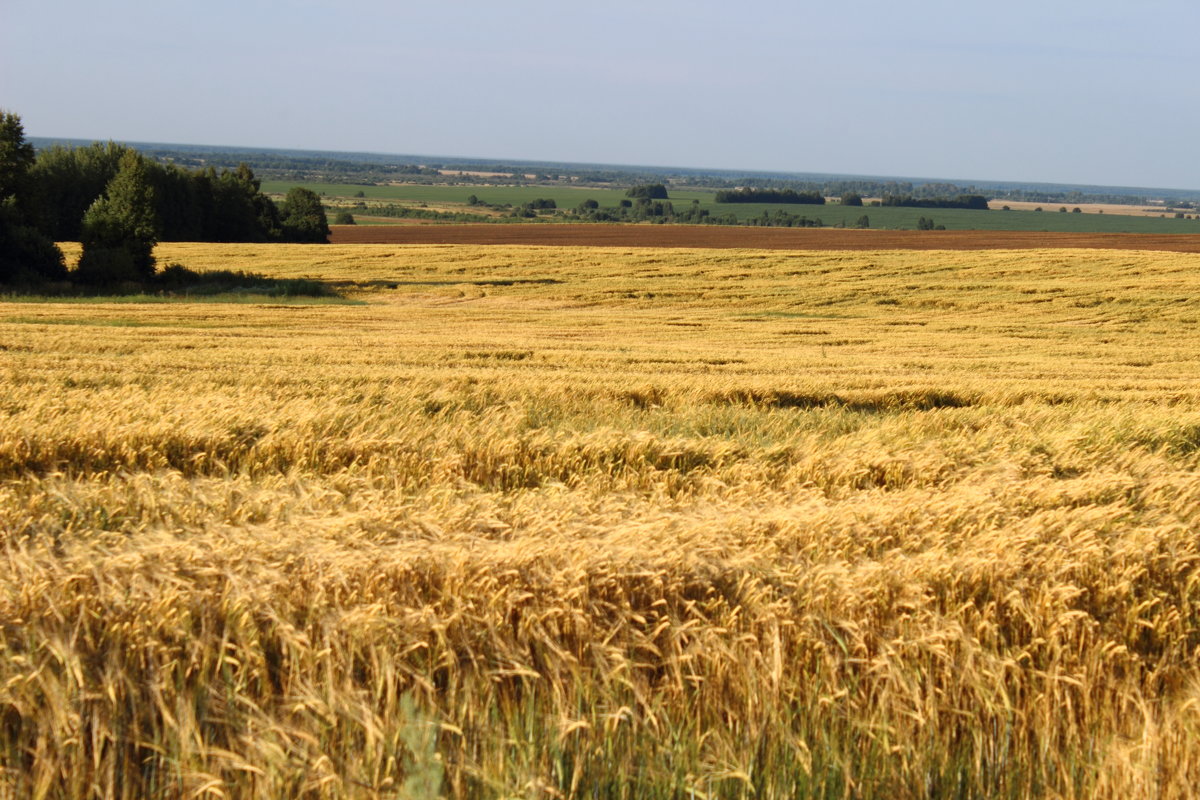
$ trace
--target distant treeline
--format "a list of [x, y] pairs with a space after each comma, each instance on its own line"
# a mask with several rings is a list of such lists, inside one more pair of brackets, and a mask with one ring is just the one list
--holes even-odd
[[1054, 203], [1073, 205], [1087, 203], [1095, 203], [1121, 205], [1146, 205], [1154, 201], [1150, 197], [1143, 195], [1115, 194], [1106, 193], [1100, 194], [1083, 193], [1078, 191], [1063, 192], [1017, 189], [994, 192], [992, 196], [996, 199], [1010, 200], [1021, 202]]
[[793, 189], [766, 189], [745, 187], [734, 190], [718, 191], [715, 196], [715, 203], [766, 203], [823, 205], [825, 201], [824, 195], [819, 191], [797, 191]]
[[398, 163], [383, 165], [323, 157], [288, 156], [280, 154], [249, 151], [225, 151], [199, 154], [184, 150], [156, 149], [142, 152], [158, 161], [195, 169], [208, 167], [232, 169], [243, 163], [260, 172], [289, 173], [314, 173], [324, 175], [340, 175], [348, 178], [385, 171], [390, 174], [409, 175], [438, 175], [437, 170], [413, 164]]
[[971, 195], [960, 195], [956, 197], [924, 197], [920, 198], [909, 195], [884, 195], [881, 200], [881, 206], [922, 208], [966, 209], [973, 210], [989, 210], [987, 198], [982, 195], [973, 194]]
[[586, 200], [571, 211], [557, 212], [559, 216], [588, 222], [655, 223], [718, 225], [739, 225], [773, 227], [824, 227], [821, 219], [792, 214], [785, 210], [777, 209], [772, 212], [764, 210], [759, 216], [740, 220], [735, 213], [716, 214], [694, 202], [677, 209], [669, 200], [641, 198], [636, 200], [623, 199], [616, 207], [601, 207], [596, 200]]
[[[281, 215], [279, 207], [260, 190], [260, 182], [245, 163], [233, 170], [218, 171], [213, 167], [191, 170], [146, 159], [143, 164], [152, 195], [159, 241], [259, 242], [278, 241], [308, 242], [325, 241], [328, 233], [324, 218], [294, 219]], [[29, 170], [28, 216], [36, 227], [55, 241], [77, 241], [81, 238], [84, 214], [100, 198], [119, 171], [124, 156], [138, 152], [129, 147], [111, 142], [72, 148], [57, 146], [42, 150]]]

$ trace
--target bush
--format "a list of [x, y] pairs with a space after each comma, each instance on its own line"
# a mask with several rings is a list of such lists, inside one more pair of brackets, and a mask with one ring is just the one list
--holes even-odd
[[356, 223], [352, 213], [348, 211], [344, 210], [337, 212], [332, 223], [339, 225], [355, 225]]
[[62, 253], [52, 241], [34, 228], [23, 224], [15, 208], [15, 203], [11, 198], [0, 204], [0, 284], [13, 285], [37, 284], [42, 282], [65, 280], [67, 276]]

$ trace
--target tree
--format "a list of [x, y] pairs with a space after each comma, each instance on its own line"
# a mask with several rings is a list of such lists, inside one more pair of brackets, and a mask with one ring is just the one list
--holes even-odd
[[863, 206], [863, 201], [861, 196], [857, 192], [849, 191], [841, 195], [841, 204], [845, 206], [854, 206], [859, 207]]
[[54, 242], [30, 224], [25, 209], [29, 206], [31, 183], [28, 175], [34, 162], [34, 149], [25, 139], [20, 116], [0, 109], [0, 284], [22, 284], [64, 279], [66, 275], [62, 254]]
[[81, 241], [83, 249], [76, 275], [84, 282], [106, 284], [125, 281], [144, 281], [152, 278], [155, 270], [153, 251], [159, 232], [154, 189], [149, 180], [145, 161], [138, 153], [130, 151], [122, 157], [119, 171], [109, 184], [103, 197], [96, 200], [84, 215]]
[[302, 187], [294, 187], [288, 191], [280, 210], [283, 237], [286, 241], [297, 242], [322, 243], [327, 242], [330, 231], [324, 209], [318, 195], [309, 189]]
[[334, 218], [333, 224], [344, 225], [355, 225], [356, 223], [354, 218], [351, 212], [344, 210], [337, 212]]
[[0, 200], [10, 197], [26, 197], [29, 186], [29, 172], [35, 161], [35, 152], [33, 146], [25, 140], [23, 126], [20, 118], [17, 114], [0, 109]]

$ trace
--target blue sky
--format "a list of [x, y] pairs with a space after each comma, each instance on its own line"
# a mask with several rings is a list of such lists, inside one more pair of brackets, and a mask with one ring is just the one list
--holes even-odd
[[743, 3], [669, 0], [578, 4], [553, 0], [333, 3], [304, 0], [40, 2], [0, 1], [0, 106], [22, 115], [27, 135], [628, 164], [1200, 188], [1196, 138], [1200, 125], [1199, 3], [1189, 0], [983, 3], [945, 0]]

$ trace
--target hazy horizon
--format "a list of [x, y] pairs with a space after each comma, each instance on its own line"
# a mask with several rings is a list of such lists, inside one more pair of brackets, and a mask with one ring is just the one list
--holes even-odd
[[703, 0], [583, 9], [537, 0], [498, 5], [470, 2], [433, 7], [365, 0], [347, 11], [309, 0], [215, 0], [201, 12], [139, 0], [117, 0], [103, 7], [75, 2], [7, 3], [0, 39], [0, 106], [20, 114], [30, 137], [113, 140], [496, 160], [837, 175], [920, 176], [949, 180], [1200, 189], [1200, 163], [1177, 156], [1200, 119], [1191, 40], [1200, 7], [1177, 0], [1091, 3], [1085, 11], [1020, 0], [999, 7], [924, 0], [902, 6], [870, 0], [854, 5], [854, 16], [834, 7], [766, 1], [743, 13]]

